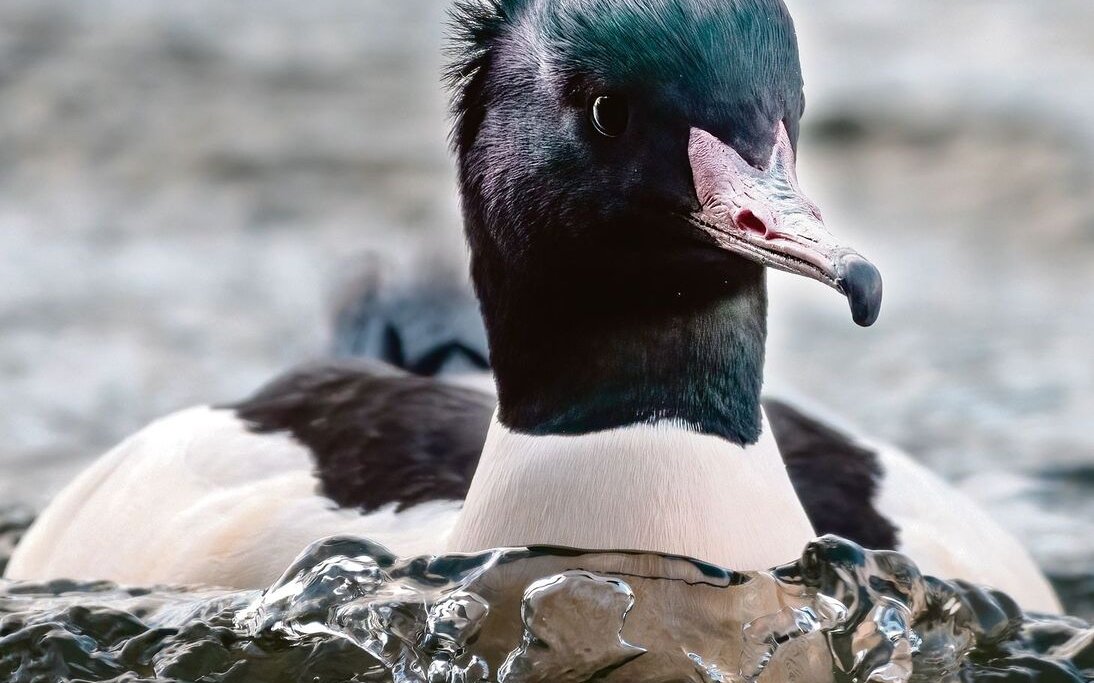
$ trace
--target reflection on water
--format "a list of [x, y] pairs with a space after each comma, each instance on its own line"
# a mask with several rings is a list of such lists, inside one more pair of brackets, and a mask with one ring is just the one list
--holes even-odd
[[1084, 681], [1094, 674], [1094, 629], [1075, 619], [1024, 616], [1005, 595], [921, 576], [912, 562], [897, 553], [868, 551], [830, 536], [810, 544], [799, 561], [764, 573], [737, 573], [681, 558], [639, 553], [586, 553], [556, 549], [508, 549], [479, 554], [400, 559], [365, 539], [332, 538], [312, 546], [266, 592], [164, 589], [127, 589], [100, 583], [0, 584], [0, 679], [17, 683], [64, 680], [137, 681], [381, 681], [436, 683], [613, 681], [792, 682]]

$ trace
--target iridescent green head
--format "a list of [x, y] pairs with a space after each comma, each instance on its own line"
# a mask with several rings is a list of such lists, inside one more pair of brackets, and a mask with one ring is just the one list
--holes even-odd
[[[611, 95], [626, 99], [630, 136], [665, 136], [666, 132], [700, 126], [762, 162], [774, 143], [775, 122], [784, 121], [794, 140], [804, 104], [798, 52], [793, 22], [781, 0], [497, 0], [463, 1], [456, 14], [457, 40], [453, 48], [455, 59], [450, 72], [456, 85], [456, 115], [477, 118], [475, 109], [500, 101], [489, 96], [506, 95], [507, 107], [536, 109], [534, 99], [546, 99], [566, 107], [555, 111], [550, 122], [561, 125], [574, 123], [567, 114], [583, 117], [598, 96]], [[460, 87], [493, 69], [496, 74], [486, 100]]]
[[879, 312], [882, 284], [875, 268], [824, 230], [818, 209], [798, 188], [795, 167], [797, 135], [805, 101], [794, 26], [781, 0], [459, 0], [453, 16], [454, 37], [449, 73], [465, 222], [473, 257], [473, 275], [491, 342], [503, 421], [513, 428], [546, 433], [574, 433], [657, 419], [675, 419], [742, 443], [758, 436], [766, 312], [765, 266], [817, 278], [848, 296], [856, 322], [871, 325]]

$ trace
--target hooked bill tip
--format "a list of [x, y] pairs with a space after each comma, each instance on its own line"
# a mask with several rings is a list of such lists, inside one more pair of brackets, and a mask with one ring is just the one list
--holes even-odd
[[883, 284], [881, 275], [877, 268], [860, 256], [852, 255], [846, 258], [841, 265], [842, 275], [840, 283], [847, 297], [855, 323], [863, 327], [869, 327], [876, 322], [880, 314], [883, 295]]

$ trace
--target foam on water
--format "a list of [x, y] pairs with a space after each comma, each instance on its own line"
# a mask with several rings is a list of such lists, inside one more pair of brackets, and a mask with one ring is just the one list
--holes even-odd
[[316, 542], [266, 592], [201, 589], [133, 589], [98, 583], [0, 584], [0, 680], [22, 683], [68, 680], [105, 681], [281, 681], [434, 683], [616, 681], [735, 683], [853, 681], [895, 683], [978, 681], [1085, 681], [1094, 676], [1094, 629], [1076, 619], [1023, 615], [1011, 600], [998, 592], [922, 576], [911, 561], [897, 553], [869, 551], [829, 536], [812, 543], [798, 561], [763, 573], [738, 573], [683, 558], [641, 553], [598, 553], [546, 548], [503, 549], [476, 554], [401, 559], [364, 539], [338, 538]]

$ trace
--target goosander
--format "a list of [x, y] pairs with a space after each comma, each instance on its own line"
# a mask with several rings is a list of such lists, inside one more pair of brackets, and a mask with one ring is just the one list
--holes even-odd
[[312, 541], [335, 534], [365, 535], [406, 556], [533, 544], [678, 553], [744, 571], [791, 561], [817, 534], [838, 533], [870, 547], [904, 551], [928, 573], [991, 585], [1011, 593], [1026, 610], [1059, 611], [1052, 589], [1020, 544], [966, 498], [904, 455], [850, 438], [787, 404], [761, 402], [767, 311], [766, 268], [776, 268], [820, 281], [847, 296], [856, 323], [871, 326], [880, 313], [882, 283], [877, 268], [826, 230], [819, 209], [800, 189], [794, 168], [804, 99], [795, 29], [781, 0], [457, 0], [453, 14], [453, 136], [472, 277], [487, 332], [496, 396], [366, 362], [327, 362], [294, 369], [246, 400], [227, 406], [194, 408], [159, 420], [106, 454], [57, 496], [19, 545], [6, 571], [12, 579], [85, 578], [123, 582], [265, 587]]

